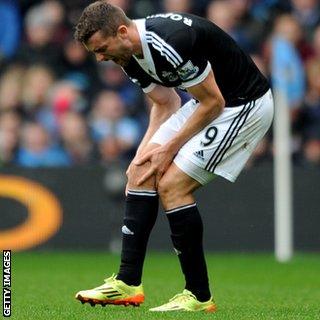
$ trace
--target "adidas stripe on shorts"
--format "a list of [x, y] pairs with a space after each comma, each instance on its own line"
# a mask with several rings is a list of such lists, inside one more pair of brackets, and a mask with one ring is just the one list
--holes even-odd
[[[174, 163], [185, 173], [203, 185], [208, 183], [217, 175], [221, 176], [230, 181], [234, 182], [242, 170], [257, 144], [263, 137], [272, 123], [274, 108], [271, 90], [258, 99], [237, 107], [225, 108], [221, 115], [188, 141], [180, 150], [174, 159]], [[165, 122], [159, 128], [150, 141], [161, 145], [166, 143], [176, 134], [200, 104], [193, 99], [184, 105]]]

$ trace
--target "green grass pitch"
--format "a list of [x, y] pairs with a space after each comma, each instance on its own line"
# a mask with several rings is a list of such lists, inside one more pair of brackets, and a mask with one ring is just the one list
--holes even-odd
[[207, 259], [211, 282], [218, 308], [218, 312], [213, 314], [183, 312], [166, 314], [148, 312], [149, 308], [165, 302], [175, 294], [183, 290], [183, 279], [180, 273], [177, 258], [174, 254], [160, 254], [152, 253], [147, 256], [144, 273], [144, 287], [147, 301], [138, 308], [120, 306], [92, 307], [88, 304], [83, 305], [78, 301], [74, 299], [74, 294], [81, 289], [88, 289], [101, 284], [103, 279], [118, 270], [119, 256], [93, 252], [85, 253], [29, 252], [27, 253], [14, 253], [12, 259], [12, 319], [35, 320], [39, 319], [62, 320], [97, 320], [101, 319], [124, 320], [139, 319], [143, 320], [154, 319], [230, 319], [234, 320], [243, 319], [247, 320], [254, 319], [262, 320], [283, 319], [320, 319], [320, 254], [309, 254], [297, 255], [289, 264], [279, 264], [275, 262], [271, 254], [208, 254]]

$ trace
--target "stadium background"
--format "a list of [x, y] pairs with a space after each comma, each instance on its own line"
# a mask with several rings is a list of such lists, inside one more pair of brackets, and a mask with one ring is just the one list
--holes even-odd
[[[123, 200], [124, 172], [146, 128], [149, 104], [138, 87], [127, 79], [119, 67], [111, 62], [97, 64], [81, 45], [73, 40], [73, 28], [82, 10], [90, 1], [79, 0], [75, 1], [11, 1], [1, 0], [0, 5], [0, 172], [29, 178], [40, 183], [55, 193], [62, 208], [63, 222], [58, 232], [44, 247], [88, 247], [111, 248], [116, 241], [110, 243], [111, 233], [118, 240]], [[195, 13], [211, 19], [232, 36], [253, 58], [262, 72], [287, 95], [291, 116], [292, 138], [291, 145], [295, 176], [295, 193], [296, 243], [298, 248], [313, 249], [320, 248], [320, 238], [316, 229], [319, 224], [319, 212], [313, 191], [319, 190], [320, 144], [320, 6], [316, 0], [270, 1], [225, 0], [203, 1], [182, 0], [148, 1], [119, 0], [110, 2], [122, 7], [130, 17], [137, 18], [160, 11], [178, 11]], [[213, 226], [218, 225], [225, 219], [224, 227], [207, 233], [214, 238], [207, 243], [213, 249], [252, 249], [273, 250], [273, 192], [272, 167], [273, 157], [272, 132], [270, 131], [250, 160], [240, 182], [232, 186], [222, 182], [213, 184], [201, 192], [204, 215]], [[28, 209], [15, 198], [15, 192], [9, 197], [2, 192], [0, 199], [1, 211], [0, 230], [9, 231], [28, 220]], [[91, 241], [78, 237], [76, 231], [80, 222], [85, 233], [86, 222], [77, 219], [77, 215], [87, 217], [92, 223], [92, 228], [87, 230]], [[225, 245], [225, 238], [233, 237], [233, 246]], [[160, 227], [159, 237], [167, 240], [167, 234]], [[248, 183], [245, 174], [258, 178]], [[249, 241], [245, 234], [254, 235], [255, 241]], [[189, 98], [185, 93], [180, 92], [183, 102]], [[115, 212], [110, 214], [109, 206], [111, 202]], [[242, 233], [237, 233], [240, 224]], [[211, 198], [211, 193], [218, 195]]]
[[[32, 313], [27, 302], [41, 297], [44, 291], [28, 295], [22, 291], [24, 286], [36, 287], [28, 277], [28, 272], [34, 268], [44, 283], [48, 280], [47, 266], [52, 264], [65, 278], [53, 274], [53, 279], [82, 279], [81, 287], [76, 283], [64, 290], [69, 294], [85, 285], [92, 286], [107, 271], [116, 271], [120, 246], [125, 170], [147, 126], [149, 103], [135, 84], [131, 83], [117, 66], [108, 62], [98, 64], [72, 37], [73, 27], [82, 10], [91, 1], [83, 0], [58, 1], [20, 0], [0, 0], [0, 248], [28, 252], [14, 254], [16, 261], [17, 290], [21, 299], [16, 307], [16, 318], [43, 319], [48, 316], [46, 304], [40, 304]], [[270, 80], [273, 86], [280, 87], [287, 97], [291, 123], [291, 148], [294, 184], [294, 232], [295, 248], [301, 251], [320, 251], [319, 223], [320, 155], [320, 6], [317, 0], [193, 0], [166, 0], [162, 1], [134, 0], [113, 0], [109, 2], [124, 8], [130, 18], [139, 18], [157, 12], [191, 12], [211, 19], [234, 38], [243, 49], [249, 52], [259, 68]], [[293, 282], [290, 293], [304, 286], [294, 281], [301, 270], [309, 270], [309, 282], [304, 283], [306, 292], [311, 295], [311, 287], [320, 285], [312, 276], [319, 267], [319, 255], [303, 255], [290, 266], [287, 275], [280, 265], [273, 265], [272, 251], [274, 246], [273, 219], [273, 153], [272, 130], [258, 147], [243, 173], [234, 185], [220, 179], [196, 194], [206, 227], [205, 246], [209, 253], [209, 265], [216, 266], [217, 279], [224, 276], [223, 270], [232, 264], [241, 271], [251, 272], [253, 282], [255, 273], [262, 266], [262, 271], [282, 274], [282, 280], [273, 284]], [[172, 252], [168, 227], [164, 215], [160, 215], [151, 240], [150, 249]], [[174, 258], [151, 256], [152, 263], [146, 269], [147, 279], [161, 265], [170, 267]], [[260, 261], [251, 256], [210, 256], [216, 252], [268, 252]], [[52, 319], [79, 319], [71, 301], [70, 307], [75, 313], [65, 314], [58, 308], [65, 300], [56, 301], [57, 312]], [[96, 264], [96, 269], [85, 277], [76, 274], [75, 269], [86, 271], [89, 263]], [[320, 297], [313, 292], [314, 301], [310, 302], [311, 319], [316, 319], [316, 302]], [[225, 319], [232, 319], [233, 309], [225, 305], [228, 311]], [[274, 319], [286, 319], [282, 309]], [[189, 98], [187, 94], [179, 92], [184, 102]], [[287, 306], [287, 310], [294, 320], [294, 311]], [[299, 319], [309, 319], [309, 313], [304, 313]], [[79, 256], [70, 256], [70, 250], [78, 252]], [[265, 319], [261, 313], [251, 319]], [[92, 250], [101, 250], [93, 259]], [[64, 266], [65, 261], [70, 261], [70, 270]], [[103, 314], [99, 313], [93, 318], [102, 319]], [[220, 294], [233, 292], [223, 290], [221, 285]], [[258, 312], [259, 304], [251, 312]], [[230, 276], [235, 282], [238, 275]], [[236, 300], [231, 300], [237, 310]], [[108, 268], [103, 262], [110, 261]], [[123, 318], [124, 312], [117, 315]], [[266, 319], [273, 319], [270, 314]]]

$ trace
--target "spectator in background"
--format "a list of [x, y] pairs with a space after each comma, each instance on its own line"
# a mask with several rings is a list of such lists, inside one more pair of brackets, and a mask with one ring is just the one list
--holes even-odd
[[315, 28], [320, 22], [320, 6], [318, 0], [291, 0], [292, 8], [292, 14], [297, 20], [303, 29], [306, 36], [308, 40], [311, 40], [313, 32]]
[[71, 112], [67, 112], [61, 117], [59, 125], [59, 131], [61, 139], [62, 145], [69, 156], [73, 164], [78, 165], [88, 164], [92, 163], [97, 160], [98, 156], [94, 145], [90, 138], [89, 133], [89, 129], [85, 120], [79, 113], [74, 112], [70, 111]]
[[27, 167], [37, 167], [60, 166], [66, 166], [71, 164], [70, 160], [64, 150], [57, 145], [53, 144], [47, 131], [39, 124], [34, 122], [26, 123], [22, 129], [21, 136], [21, 145], [18, 150], [17, 155], [16, 164]]
[[47, 66], [43, 65], [33, 65], [27, 68], [26, 68], [23, 79], [22, 98], [23, 110], [26, 117], [30, 120], [35, 120], [42, 111], [45, 105], [46, 98], [49, 90], [54, 83], [55, 78], [51, 70]]
[[265, 39], [266, 35], [266, 24], [259, 21], [252, 15], [251, 10], [252, 0], [227, 0], [230, 4], [233, 9], [236, 21], [236, 25], [234, 33], [234, 37], [245, 50], [249, 53], [256, 53], [259, 49]]
[[65, 10], [61, 2], [56, 0], [45, 0], [41, 5], [46, 16], [50, 22], [51, 25], [54, 30], [52, 37], [52, 41], [54, 44], [62, 46], [64, 43], [69, 32], [65, 25]]
[[272, 58], [271, 79], [274, 87], [281, 90], [286, 96], [289, 106], [292, 111], [297, 110], [301, 105], [305, 92], [305, 74], [302, 60], [296, 47], [302, 36], [302, 31], [298, 23], [293, 16], [286, 14], [278, 17], [275, 22], [273, 33], [271, 41]]
[[139, 118], [142, 110], [145, 111], [145, 104], [144, 97], [137, 85], [133, 84], [124, 73], [120, 67], [111, 61], [100, 63], [99, 68], [99, 73], [103, 88], [108, 90], [117, 91], [124, 103], [126, 108], [126, 114]]
[[59, 123], [61, 117], [67, 112], [72, 111], [82, 113], [86, 111], [87, 106], [87, 102], [82, 93], [81, 89], [82, 89], [81, 85], [75, 81], [65, 80], [60, 81], [56, 82], [49, 92], [49, 102], [48, 100], [49, 110], [52, 112], [55, 119], [56, 123]]
[[105, 165], [113, 165], [120, 161], [120, 162], [124, 160], [124, 159], [121, 146], [117, 137], [111, 135], [107, 138], [99, 140], [99, 150], [101, 163]]
[[0, 111], [13, 110], [18, 112], [22, 112], [21, 102], [21, 98], [23, 83], [23, 68], [17, 65], [12, 65], [1, 75], [0, 82]]
[[[98, 67], [81, 45], [72, 39], [69, 35], [83, 7], [87, 5], [89, 0], [62, 1], [58, 0], [0, 0], [0, 115], [4, 124], [0, 134], [0, 158], [4, 156], [6, 164], [14, 159], [18, 142], [17, 133], [24, 121], [37, 121], [49, 134], [49, 138], [53, 143], [62, 142], [73, 163], [91, 163], [97, 159], [95, 144], [90, 141], [90, 135], [85, 127], [94, 113], [90, 110], [91, 102], [100, 92], [118, 92], [124, 106], [124, 112], [117, 122], [127, 119], [131, 123], [128, 127], [139, 128], [138, 138], [146, 125], [147, 103], [137, 86], [127, 79], [119, 67], [110, 61]], [[246, 50], [250, 52], [254, 61], [264, 74], [271, 77], [269, 61], [272, 52], [277, 54], [277, 71], [272, 77], [274, 84], [278, 82], [285, 87], [291, 107], [292, 125], [294, 130], [296, 145], [307, 162], [318, 163], [319, 118], [320, 96], [318, 85], [320, 69], [320, 31], [316, 27], [320, 25], [320, 3], [316, 0], [192, 0], [156, 0], [109, 0], [136, 18], [155, 13], [161, 7], [163, 11], [181, 11], [193, 13], [208, 14], [212, 20], [225, 30]], [[121, 149], [118, 136], [110, 133], [106, 139], [99, 137], [99, 148], [105, 164], [121, 158], [126, 158], [128, 152]], [[269, 157], [270, 143], [267, 138], [258, 148], [252, 164], [256, 163]], [[272, 46], [265, 42], [265, 31], [271, 30], [272, 22], [278, 16], [276, 24], [281, 26], [274, 29], [274, 40]], [[10, 123], [19, 123], [15, 130], [3, 129], [10, 127]], [[74, 137], [71, 128], [79, 128]], [[184, 102], [186, 98], [183, 93], [178, 92]], [[307, 89], [304, 83], [305, 72], [307, 80]], [[293, 14], [290, 16], [283, 16], [284, 12]], [[85, 146], [80, 146], [81, 138]], [[310, 45], [312, 40], [313, 56]], [[261, 51], [261, 42], [265, 51]]]
[[51, 136], [55, 141], [59, 141], [59, 131], [58, 129], [61, 118], [68, 112], [75, 112], [84, 113], [87, 107], [87, 102], [84, 98], [81, 89], [77, 83], [69, 80], [60, 80], [62, 81], [57, 81], [52, 84], [47, 92], [45, 103], [41, 109], [39, 109], [34, 118], [38, 122], [49, 132]]
[[292, 152], [295, 161], [300, 158], [301, 138], [301, 134], [298, 129], [297, 125], [305, 92], [305, 72], [302, 60], [297, 49], [297, 45], [302, 37], [302, 31], [299, 24], [293, 16], [288, 14], [285, 14], [278, 17], [275, 22], [271, 44], [272, 55], [271, 68], [271, 76], [273, 87], [282, 94], [287, 102], [290, 109], [292, 133]]
[[50, 17], [44, 5], [40, 4], [31, 8], [28, 12], [25, 18], [25, 34], [26, 38], [20, 47], [17, 54], [17, 60], [27, 66], [34, 64], [46, 64], [54, 69], [59, 63], [59, 47], [54, 45], [53, 40], [56, 30], [56, 26]]
[[16, 151], [18, 146], [19, 138], [19, 133], [21, 122], [21, 118], [16, 112], [12, 111], [6, 111], [0, 113], [0, 164], [5, 165], [11, 164], [14, 160]]
[[130, 152], [133, 152], [139, 141], [141, 134], [138, 123], [125, 115], [125, 105], [118, 92], [105, 90], [99, 94], [93, 108], [91, 116], [90, 124], [93, 134], [94, 139], [98, 142], [101, 154], [103, 160], [122, 159]]
[[300, 127], [302, 131], [304, 140], [304, 148], [303, 146], [304, 159], [308, 162], [312, 164], [320, 165], [320, 26], [314, 31], [313, 42], [313, 46], [314, 56], [310, 59], [308, 61], [306, 65], [306, 69], [308, 84], [308, 89], [304, 101], [300, 119]]
[[226, 32], [243, 48], [248, 52], [252, 51], [252, 46], [250, 43], [250, 39], [240, 27], [238, 24], [240, 20], [236, 9], [230, 1], [224, 0], [212, 0], [208, 6], [207, 11], [207, 18], [213, 22]]
[[21, 19], [18, 8], [18, 6], [15, 0], [2, 0], [0, 3], [0, 31], [1, 29], [0, 37], [0, 69], [6, 62], [9, 59], [14, 55], [19, 44], [20, 37]]
[[163, 10], [166, 12], [182, 12], [191, 13], [192, 11], [193, 2], [190, 0], [163, 0], [162, 2], [163, 6]]
[[89, 95], [90, 98], [96, 94], [99, 81], [98, 70], [96, 62], [89, 56], [87, 52], [81, 44], [76, 41], [72, 38], [68, 38], [64, 44], [63, 51], [59, 60], [59, 64], [57, 67], [59, 77], [64, 78], [75, 78], [82, 79], [83, 85], [85, 89], [85, 93]]
[[258, 1], [251, 1], [250, 8], [251, 13], [254, 18], [262, 23], [266, 24], [267, 29], [273, 21], [276, 16], [280, 14], [287, 13], [290, 9], [290, 5], [289, 1], [285, 0], [260, 0]]
[[220, 0], [213, 0], [208, 4], [207, 9], [206, 15], [209, 20], [213, 22], [230, 35], [232, 35], [231, 34], [236, 22], [236, 18], [233, 9], [228, 1]]

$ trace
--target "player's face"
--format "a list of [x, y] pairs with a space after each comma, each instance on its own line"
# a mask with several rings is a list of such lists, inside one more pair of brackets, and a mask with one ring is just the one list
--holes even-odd
[[132, 57], [133, 53], [132, 45], [127, 36], [127, 32], [118, 32], [116, 36], [104, 36], [102, 32], [100, 30], [91, 36], [86, 45], [87, 49], [95, 54], [97, 61], [106, 61], [111, 60], [123, 67], [127, 65]]

